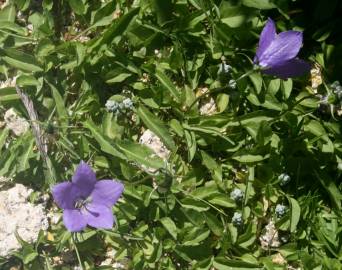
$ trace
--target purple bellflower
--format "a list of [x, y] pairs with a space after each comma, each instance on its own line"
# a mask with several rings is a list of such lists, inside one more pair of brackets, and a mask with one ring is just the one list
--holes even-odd
[[269, 18], [260, 36], [259, 45], [254, 59], [254, 63], [261, 67], [262, 71], [267, 74], [277, 76], [283, 79], [285, 79], [302, 75], [309, 71], [311, 66], [306, 62], [296, 57], [302, 45], [303, 39], [302, 32], [296, 31], [287, 31], [277, 34], [276, 31], [275, 24], [272, 19]]
[[95, 173], [85, 162], [81, 161], [74, 174], [71, 182], [65, 182], [55, 185], [52, 190], [53, 197], [58, 206], [63, 209], [63, 221], [67, 229], [72, 232], [82, 231], [87, 225], [97, 228], [111, 229], [113, 227], [114, 219], [112, 211], [112, 207], [117, 201], [121, 195], [124, 189], [123, 184], [112, 180], [103, 180], [97, 181]]

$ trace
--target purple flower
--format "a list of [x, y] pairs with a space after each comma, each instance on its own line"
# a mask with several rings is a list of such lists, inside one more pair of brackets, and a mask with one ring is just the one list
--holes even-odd
[[113, 227], [114, 219], [112, 211], [112, 207], [117, 201], [121, 195], [124, 189], [123, 184], [112, 180], [105, 180], [97, 181], [95, 173], [85, 162], [81, 161], [74, 174], [71, 182], [65, 182], [55, 185], [52, 190], [53, 197], [58, 206], [64, 210], [63, 215], [63, 220], [66, 227], [69, 231], [74, 232], [81, 231], [88, 225], [97, 228], [102, 228], [109, 229]]
[[264, 73], [277, 76], [283, 79], [302, 75], [309, 71], [311, 66], [306, 62], [296, 57], [302, 45], [303, 37], [302, 32], [296, 31], [287, 31], [277, 34], [274, 22], [269, 18], [260, 36], [259, 45], [254, 59], [254, 63], [260, 66]]

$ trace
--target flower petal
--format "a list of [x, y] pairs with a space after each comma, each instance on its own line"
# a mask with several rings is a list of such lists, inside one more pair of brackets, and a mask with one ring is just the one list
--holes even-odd
[[65, 209], [75, 209], [75, 204], [76, 200], [80, 197], [81, 192], [77, 186], [70, 182], [62, 182], [64, 183], [56, 184], [52, 189], [52, 194], [55, 201], [60, 208]]
[[114, 221], [113, 213], [111, 208], [103, 205], [93, 203], [89, 203], [91, 204], [88, 204], [85, 210], [83, 210], [86, 217], [87, 223], [89, 225], [96, 228], [110, 229], [113, 227]]
[[76, 209], [75, 210], [65, 209], [63, 215], [63, 221], [65, 226], [69, 231], [73, 232], [77, 232], [82, 230], [86, 227], [87, 223], [86, 217], [80, 210]]
[[72, 182], [79, 187], [84, 198], [88, 197], [93, 189], [96, 182], [96, 177], [95, 173], [90, 166], [86, 163], [82, 161], [81, 162], [78, 166], [72, 178]]
[[276, 31], [275, 24], [273, 20], [269, 18], [260, 35], [259, 43], [258, 47], [254, 61], [256, 63], [265, 50], [269, 47], [272, 42], [276, 37]]
[[260, 67], [270, 67], [275, 66], [292, 59], [296, 57], [302, 45], [303, 35], [302, 37], [302, 32], [294, 31], [288, 31], [278, 34], [277, 36], [263, 53], [258, 57]]
[[270, 75], [274, 75], [283, 79], [304, 75], [306, 73], [310, 71], [311, 67], [311, 65], [303, 60], [299, 59], [293, 59], [276, 66], [274, 66], [266, 70], [263, 72]]
[[92, 201], [96, 204], [104, 205], [108, 207], [110, 207], [115, 204], [121, 195], [124, 189], [124, 187], [122, 183], [116, 181], [110, 180], [102, 180], [100, 181], [99, 181], [95, 184], [94, 189], [91, 194]]

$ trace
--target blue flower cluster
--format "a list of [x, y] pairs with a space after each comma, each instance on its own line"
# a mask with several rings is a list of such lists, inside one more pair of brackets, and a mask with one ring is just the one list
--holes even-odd
[[238, 227], [242, 225], [243, 223], [242, 214], [238, 212], [235, 212], [232, 218], [232, 223], [236, 226]]
[[342, 87], [339, 82], [340, 81], [337, 81], [333, 82], [330, 86], [337, 100], [342, 104]]
[[241, 190], [237, 188], [233, 188], [235, 189], [230, 193], [230, 198], [236, 201], [242, 201], [242, 200], [244, 197], [244, 192]]
[[123, 113], [132, 110], [134, 106], [133, 105], [133, 101], [129, 98], [127, 98], [122, 101], [123, 102], [119, 102], [112, 100], [107, 100], [106, 104], [105, 105], [106, 109], [110, 112], [112, 112], [116, 114]]
[[282, 186], [286, 185], [289, 181], [290, 182], [291, 179], [289, 175], [285, 173], [281, 173], [283, 174], [279, 175], [278, 180], [280, 181], [280, 185]]
[[286, 212], [286, 206], [281, 204], [277, 204], [275, 210], [275, 212], [278, 217], [282, 217]]

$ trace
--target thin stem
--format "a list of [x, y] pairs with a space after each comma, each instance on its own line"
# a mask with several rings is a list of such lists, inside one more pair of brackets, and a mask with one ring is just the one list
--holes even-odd
[[79, 265], [81, 269], [82, 270], [84, 269], [83, 266], [80, 256], [76, 243], [75, 244], [74, 234], [72, 234], [72, 238], [71, 236], [72, 242], [74, 246], [78, 261]]
[[248, 195], [251, 188], [253, 181], [254, 183], [254, 178], [255, 172], [254, 167], [249, 167], [248, 170], [248, 177], [246, 186], [245, 191], [244, 207], [245, 205], [246, 207], [248, 200]]
[[315, 93], [317, 94], [310, 95], [312, 96], [307, 96], [303, 97], [298, 100], [287, 109], [282, 112], [276, 117], [271, 121], [272, 122], [270, 123], [275, 122], [279, 119], [284, 115], [289, 112], [293, 109], [303, 101], [306, 99], [312, 98], [318, 96], [319, 94]]
[[20, 38], [32, 41], [32, 42], [36, 41], [35, 39], [19, 35], [9, 32], [5, 31], [0, 29], [0, 32], [5, 33], [5, 34]]
[[236, 82], [250, 75], [256, 71], [257, 71], [257, 69], [254, 69], [250, 70], [242, 75], [234, 81], [236, 81]]

